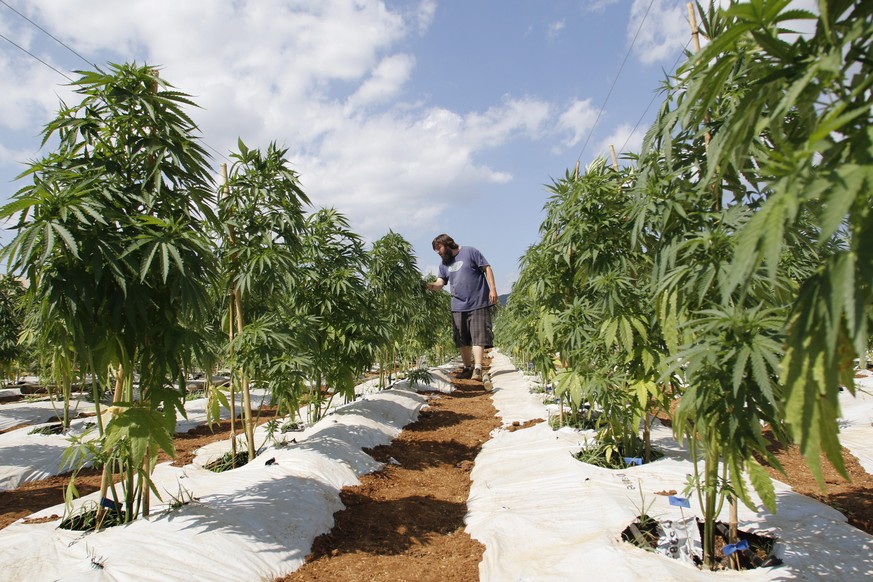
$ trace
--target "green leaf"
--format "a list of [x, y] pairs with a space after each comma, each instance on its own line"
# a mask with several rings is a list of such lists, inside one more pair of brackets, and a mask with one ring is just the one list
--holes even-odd
[[765, 468], [752, 458], [746, 459], [746, 468], [748, 472], [751, 483], [766, 508], [772, 513], [777, 513], [775, 489], [772, 480]]

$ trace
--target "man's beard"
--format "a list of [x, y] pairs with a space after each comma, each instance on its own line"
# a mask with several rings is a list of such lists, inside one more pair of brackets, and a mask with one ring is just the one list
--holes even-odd
[[452, 261], [454, 257], [453, 251], [450, 249], [445, 249], [440, 255], [442, 259], [442, 263], [445, 265], [449, 265]]

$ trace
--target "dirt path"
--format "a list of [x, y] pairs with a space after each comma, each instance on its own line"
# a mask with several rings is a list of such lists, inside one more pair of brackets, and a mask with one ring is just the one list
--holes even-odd
[[305, 565], [281, 581], [370, 581], [374, 580], [411, 581], [478, 581], [478, 566], [485, 548], [464, 532], [464, 519], [470, 484], [469, 476], [476, 456], [492, 430], [499, 425], [491, 399], [479, 382], [456, 381], [457, 390], [452, 395], [432, 394], [428, 408], [389, 445], [368, 452], [379, 461], [388, 463], [382, 471], [363, 476], [360, 486], [342, 489], [341, 497], [346, 509], [334, 515], [335, 525], [331, 532], [317, 538]]

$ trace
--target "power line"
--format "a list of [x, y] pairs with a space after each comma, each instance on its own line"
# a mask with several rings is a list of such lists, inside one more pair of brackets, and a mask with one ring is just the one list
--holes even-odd
[[577, 159], [577, 161], [581, 160], [583, 154], [593, 134], [599, 120], [612, 93], [624, 67], [629, 57], [654, 2], [654, 0], [650, 0], [649, 4], [629, 47], [600, 109]]
[[[60, 44], [96, 70], [100, 68], [86, 59], [81, 55], [40, 26], [32, 20], [22, 14], [3, 0], [0, 0], [0, 4], [2, 4], [26, 20], [31, 24]], [[65, 78], [72, 83], [76, 82], [70, 76], [48, 63], [4, 35], [0, 34], [0, 38], [2, 38], [20, 50], [39, 62]], [[226, 156], [202, 139], [201, 143], [220, 157], [226, 160]]]
[[41, 63], [55, 72], [63, 76], [72, 83], [73, 79], [71, 78], [63, 72], [59, 70], [45, 61], [41, 59], [26, 49], [22, 47], [4, 35], [0, 34], [0, 38], [2, 38], [17, 48]]
[[[619, 150], [619, 153], [623, 152], [634, 133], [642, 122], [654, 102], [658, 96], [658, 92], [654, 92], [653, 96], [649, 103], [633, 128]], [[690, 38], [683, 47], [681, 52], [674, 62], [670, 70], [671, 75], [676, 68], [680, 60], [687, 50], [689, 44], [691, 42]]]
[[29, 18], [10, 5], [4, 0], [0, 0], [0, 2], [19, 16], [64, 47], [82, 60], [87, 64], [95, 69], [99, 68], [97, 66], [86, 59], [80, 54]]

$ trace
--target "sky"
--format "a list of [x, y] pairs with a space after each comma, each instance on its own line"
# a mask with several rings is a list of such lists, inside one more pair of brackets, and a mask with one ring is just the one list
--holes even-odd
[[[448, 232], [460, 245], [478, 247], [493, 267], [500, 295], [507, 293], [518, 276], [518, 259], [537, 239], [550, 184], [580, 163], [583, 169], [598, 156], [608, 157], [610, 144], [619, 152], [636, 152], [662, 101], [658, 88], [683, 54], [690, 39], [686, 2], [672, 0], [131, 0], [0, 0], [0, 202], [4, 203], [27, 182], [15, 180], [29, 162], [49, 153], [40, 149], [40, 130], [56, 115], [60, 101], [79, 102], [67, 85], [75, 72], [127, 61], [160, 66], [162, 78], [191, 97], [201, 108], [188, 110], [211, 154], [216, 176], [240, 137], [249, 147], [265, 148], [273, 141], [288, 149], [289, 159], [315, 209], [333, 206], [350, 220], [352, 229], [371, 243], [393, 230], [413, 244], [421, 272], [436, 272], [439, 257], [430, 248], [435, 235]], [[0, 243], [12, 239], [8, 229], [0, 235]]]

